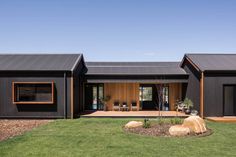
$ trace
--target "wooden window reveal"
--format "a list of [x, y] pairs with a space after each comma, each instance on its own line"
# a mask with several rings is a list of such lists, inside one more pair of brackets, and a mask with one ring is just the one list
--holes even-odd
[[13, 82], [12, 85], [12, 96], [13, 104], [54, 104], [54, 83], [52, 82]]

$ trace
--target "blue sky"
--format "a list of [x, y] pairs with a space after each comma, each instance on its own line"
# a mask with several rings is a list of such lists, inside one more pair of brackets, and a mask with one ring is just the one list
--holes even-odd
[[82, 0], [0, 0], [0, 53], [83, 53], [86, 60], [93, 61], [170, 61], [181, 60], [184, 54], [192, 52], [196, 53], [200, 52], [215, 53], [231, 53], [236, 52], [236, 0]]

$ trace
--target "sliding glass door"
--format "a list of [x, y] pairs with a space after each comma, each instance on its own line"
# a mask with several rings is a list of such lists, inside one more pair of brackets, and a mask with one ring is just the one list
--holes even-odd
[[86, 84], [85, 87], [85, 110], [103, 110], [103, 106], [102, 99], [103, 101], [104, 91], [103, 84]]

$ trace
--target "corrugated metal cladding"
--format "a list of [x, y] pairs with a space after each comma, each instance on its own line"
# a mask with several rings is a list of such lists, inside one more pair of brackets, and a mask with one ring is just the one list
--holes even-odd
[[229, 76], [222, 74], [210, 74], [204, 77], [204, 114], [207, 116], [224, 116], [223, 107], [224, 109], [224, 98], [223, 89], [224, 85], [236, 85], [236, 74], [228, 75]]
[[110, 75], [187, 75], [185, 71], [179, 66], [181, 62], [86, 62], [86, 65], [88, 69], [87, 75], [92, 75], [90, 74], [97, 75], [105, 75], [103, 74]]
[[3, 54], [1, 55], [0, 56], [0, 71], [71, 71], [76, 63], [82, 56], [81, 54]]
[[189, 72], [188, 83], [186, 89], [186, 97], [192, 100], [194, 105], [194, 109], [198, 110], [199, 112], [200, 108], [200, 79], [198, 75], [199, 75], [194, 67], [193, 68], [190, 64], [186, 64], [184, 67], [185, 70], [188, 74]]
[[186, 56], [190, 59], [203, 71], [221, 71], [226, 70], [224, 71], [236, 70], [236, 54], [186, 54]]
[[[60, 75], [62, 76], [54, 76], [54, 74], [51, 74], [47, 76], [40, 77], [34, 76], [34, 74], [30, 72], [27, 73], [32, 76], [23, 77], [25, 76], [20, 74], [14, 74], [16, 75], [10, 77], [6, 76], [4, 77], [0, 77], [0, 92], [1, 96], [0, 101], [0, 118], [63, 118], [64, 116], [64, 91], [65, 93], [64, 85], [64, 81], [63, 74]], [[12, 82], [54, 82], [55, 91], [54, 104], [20, 104], [17, 105], [12, 103]], [[70, 101], [71, 103], [70, 96], [71, 98], [70, 87], [71, 79], [69, 76], [67, 79], [67, 86], [68, 88], [66, 89], [67, 95], [67, 116], [69, 119], [70, 115]]]

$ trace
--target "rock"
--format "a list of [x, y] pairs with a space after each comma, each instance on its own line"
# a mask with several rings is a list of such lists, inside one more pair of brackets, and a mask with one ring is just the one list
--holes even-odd
[[125, 126], [125, 128], [131, 128], [142, 127], [143, 126], [143, 122], [135, 121], [132, 121], [128, 122]]
[[183, 126], [187, 127], [189, 128], [191, 132], [193, 132], [197, 134], [203, 133], [207, 131], [206, 125], [204, 120], [198, 116], [189, 116], [188, 118], [184, 119], [184, 121], [182, 125]]
[[174, 125], [173, 127], [172, 125], [169, 129], [169, 132], [171, 136], [185, 136], [189, 134], [190, 133], [190, 129], [187, 127], [185, 127], [181, 125]]

